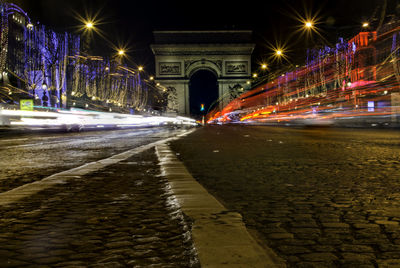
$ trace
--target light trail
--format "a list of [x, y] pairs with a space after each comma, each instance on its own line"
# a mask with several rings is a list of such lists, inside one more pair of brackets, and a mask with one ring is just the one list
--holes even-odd
[[48, 127], [64, 127], [68, 130], [72, 130], [74, 128], [84, 129], [91, 128], [114, 128], [143, 127], [169, 125], [179, 125], [196, 126], [197, 124], [194, 119], [183, 117], [146, 116], [114, 113], [108, 113], [74, 109], [69, 111], [63, 110], [58, 110], [54, 112], [30, 111], [0, 109], [0, 125], [7, 126], [39, 127], [43, 128]]
[[213, 111], [207, 115], [207, 123], [248, 123], [279, 122], [314, 122], [329, 123], [344, 119], [381, 121], [387, 123], [400, 124], [398, 117], [400, 116], [400, 63], [398, 55], [400, 54], [400, 44], [396, 38], [400, 30], [400, 23], [392, 29], [379, 35], [375, 32], [361, 32], [347, 42], [342, 41], [333, 48], [325, 47], [324, 50], [313, 51], [316, 55], [303, 66], [275, 77], [245, 93], [232, 101], [220, 111]]

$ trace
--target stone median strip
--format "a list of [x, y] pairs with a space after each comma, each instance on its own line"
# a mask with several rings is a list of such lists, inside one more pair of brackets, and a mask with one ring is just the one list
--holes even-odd
[[228, 210], [202, 187], [190, 174], [184, 165], [177, 158], [166, 143], [156, 145], [156, 151], [159, 158], [161, 167], [163, 174], [167, 179], [183, 213], [187, 215], [193, 221], [192, 230], [192, 236], [197, 253], [202, 267], [284, 267], [284, 265], [277, 260], [272, 251], [263, 249], [248, 232], [243, 222], [240, 214]]
[[108, 158], [85, 164], [81, 166], [65, 171], [52, 175], [41, 180], [26, 184], [8, 191], [0, 193], [0, 206], [5, 206], [16, 202], [55, 185], [65, 183], [68, 179], [88, 174], [108, 166], [125, 160], [134, 155], [145, 151], [155, 146], [177, 139], [194, 131], [194, 129], [185, 131], [174, 137], [168, 138], [145, 145], [121, 153]]

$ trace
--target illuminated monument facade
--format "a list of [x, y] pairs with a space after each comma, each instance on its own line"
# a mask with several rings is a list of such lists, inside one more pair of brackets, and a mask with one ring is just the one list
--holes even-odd
[[224, 106], [239, 93], [243, 91], [251, 75], [251, 55], [255, 46], [251, 42], [252, 31], [154, 31], [154, 43], [151, 47], [155, 56], [156, 76], [156, 81], [162, 85], [168, 93], [168, 111], [177, 113], [181, 115], [189, 115], [190, 111], [190, 92], [189, 87], [191, 78], [198, 70], [206, 70], [212, 72], [217, 77], [218, 85], [218, 94], [220, 102], [220, 106]]

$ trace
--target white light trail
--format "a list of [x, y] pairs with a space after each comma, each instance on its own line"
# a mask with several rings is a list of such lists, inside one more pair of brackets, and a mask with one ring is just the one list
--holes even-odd
[[150, 116], [135, 115], [114, 113], [108, 113], [93, 111], [74, 109], [69, 110], [71, 111], [61, 110], [54, 112], [30, 111], [16, 110], [12, 110], [0, 109], [0, 125], [23, 126], [32, 126], [47, 127], [78, 126], [82, 128], [87, 128], [98, 127], [96, 128], [113, 127], [158, 126], [169, 124], [172, 125], [188, 125], [193, 126], [198, 125], [194, 119], [179, 116], [177, 117]]

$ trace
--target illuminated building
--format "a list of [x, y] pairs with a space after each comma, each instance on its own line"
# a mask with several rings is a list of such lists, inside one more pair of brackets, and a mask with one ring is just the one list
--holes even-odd
[[[82, 42], [80, 36], [68, 33], [58, 33], [40, 24], [33, 24], [25, 11], [13, 4], [0, 2], [1, 20], [1, 27], [0, 38], [1, 44], [0, 67], [0, 105], [7, 108], [18, 108], [21, 99], [33, 99], [36, 108], [86, 108], [95, 110], [125, 112], [133, 113], [135, 109], [140, 110], [147, 106], [149, 101], [148, 86], [142, 80], [140, 72], [145, 69], [141, 66], [138, 71], [122, 64], [120, 58], [109, 59], [102, 57], [88, 55], [82, 51]], [[125, 52], [119, 51], [119, 57], [123, 56]]]
[[59, 108], [66, 107], [66, 98], [67, 90], [66, 83], [68, 55], [74, 51], [79, 50], [79, 37], [66, 33], [57, 33], [39, 24], [33, 25], [26, 12], [14, 4], [1, 2], [1, 20], [2, 24], [1, 33], [1, 38], [2, 50], [0, 63], [1, 73], [7, 74], [7, 78], [3, 76], [1, 83], [0, 94], [1, 102], [13, 105], [18, 105], [20, 99], [34, 99], [36, 106], [55, 107]]

